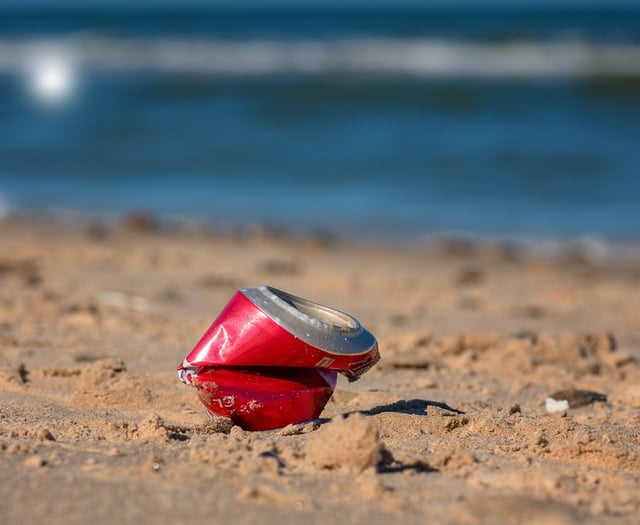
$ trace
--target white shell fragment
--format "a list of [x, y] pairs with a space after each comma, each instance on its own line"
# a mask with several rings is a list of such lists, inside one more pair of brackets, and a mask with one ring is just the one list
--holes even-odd
[[565, 411], [569, 409], [569, 404], [568, 400], [557, 400], [551, 397], [547, 397], [545, 401], [545, 407], [548, 413], [553, 413]]
[[141, 312], [146, 312], [151, 310], [152, 306], [150, 302], [143, 297], [136, 295], [113, 291], [102, 291], [97, 296], [97, 301], [101, 304], [115, 308], [129, 309]]

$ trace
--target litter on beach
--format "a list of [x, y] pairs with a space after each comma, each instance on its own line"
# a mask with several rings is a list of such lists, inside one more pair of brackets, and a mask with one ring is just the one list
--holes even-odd
[[354, 382], [380, 359], [376, 338], [352, 316], [331, 308], [265, 285], [258, 288], [246, 288], [238, 291], [178, 368], [179, 378], [186, 384], [196, 386], [200, 399], [210, 415], [227, 417], [246, 430], [267, 430], [317, 419], [334, 390], [338, 372]]

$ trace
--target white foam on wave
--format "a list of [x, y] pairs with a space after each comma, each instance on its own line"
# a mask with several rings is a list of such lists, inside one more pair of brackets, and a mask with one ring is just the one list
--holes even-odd
[[104, 71], [143, 71], [178, 74], [193, 73], [222, 75], [331, 74], [400, 75], [426, 77], [532, 78], [537, 77], [597, 77], [640, 76], [640, 43], [609, 43], [580, 41], [547, 41], [490, 43], [450, 40], [374, 38], [335, 40], [261, 40], [239, 41], [204, 39], [132, 39], [89, 36], [84, 35], [52, 39], [22, 40], [0, 40], [0, 73], [25, 71], [42, 56], [55, 52], [77, 68]]

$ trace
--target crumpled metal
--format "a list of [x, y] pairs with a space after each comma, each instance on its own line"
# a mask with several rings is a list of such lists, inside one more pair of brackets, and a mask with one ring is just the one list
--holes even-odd
[[380, 359], [376, 338], [352, 316], [331, 308], [265, 285], [257, 288], [244, 288], [236, 293], [178, 368], [179, 378], [185, 383], [196, 387], [200, 399], [210, 415], [227, 417], [246, 430], [267, 430], [317, 419], [334, 391], [338, 374], [343, 374], [351, 381], [356, 380]]

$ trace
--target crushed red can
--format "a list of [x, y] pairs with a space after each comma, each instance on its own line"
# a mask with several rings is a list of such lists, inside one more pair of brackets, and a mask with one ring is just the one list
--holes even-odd
[[227, 417], [246, 430], [266, 430], [317, 419], [336, 386], [338, 372], [352, 381], [356, 380], [380, 359], [376, 338], [350, 315], [266, 285], [260, 287], [242, 289], [237, 292], [178, 368], [178, 375], [183, 382], [196, 387], [200, 399], [210, 415]]

